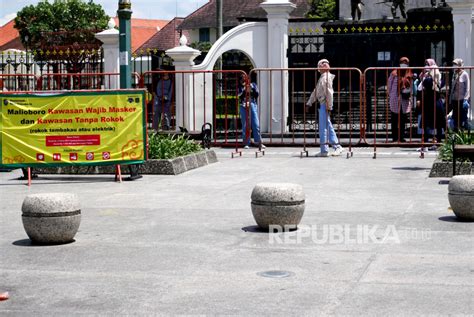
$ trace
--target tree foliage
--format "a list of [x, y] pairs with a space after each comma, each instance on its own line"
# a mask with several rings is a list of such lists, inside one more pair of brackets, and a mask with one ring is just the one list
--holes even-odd
[[336, 20], [336, 0], [309, 0], [310, 8], [306, 15], [308, 18], [312, 18], [320, 20]]
[[202, 52], [206, 52], [206, 53], [211, 49], [212, 45], [212, 43], [206, 41], [202, 42], [197, 41], [190, 44], [190, 48], [191, 47], [195, 49], [199, 50]]
[[80, 0], [55, 0], [51, 4], [48, 0], [44, 0], [35, 5], [30, 5], [25, 7], [17, 13], [15, 20], [15, 28], [18, 29], [22, 43], [27, 47], [33, 49], [43, 48], [49, 46], [79, 46], [90, 43], [95, 41], [94, 34], [105, 29], [107, 26], [109, 19], [102, 7], [91, 0], [87, 2]]

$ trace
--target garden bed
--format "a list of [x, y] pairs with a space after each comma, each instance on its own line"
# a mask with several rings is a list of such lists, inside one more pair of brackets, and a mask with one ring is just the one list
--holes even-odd
[[[468, 131], [459, 131], [457, 132], [450, 132], [446, 137], [446, 139], [439, 149], [438, 157], [433, 164], [431, 170], [429, 177], [453, 177], [453, 146], [462, 146], [474, 144], [474, 135]], [[474, 167], [473, 162], [466, 160], [463, 161], [456, 159], [456, 175], [470, 175], [474, 174]]]
[[[430, 172], [429, 177], [453, 177], [453, 163], [448, 161], [443, 161], [439, 159], [436, 159], [433, 164]], [[470, 175], [474, 174], [474, 164], [471, 162], [456, 162], [456, 175]]]

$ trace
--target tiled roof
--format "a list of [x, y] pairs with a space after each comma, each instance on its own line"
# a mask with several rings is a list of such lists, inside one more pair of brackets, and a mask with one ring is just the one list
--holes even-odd
[[0, 28], [0, 51], [6, 50], [9, 49], [15, 49], [24, 50], [24, 48], [19, 38], [19, 34], [18, 30], [14, 28], [14, 19], [13, 19], [1, 27]]
[[[166, 25], [168, 24], [169, 20], [160, 20], [142, 19], [138, 19], [132, 18], [131, 23], [131, 42], [132, 52], [134, 52], [139, 48], [154, 35]], [[119, 21], [117, 17], [114, 17], [114, 20], [117, 26], [119, 26]]]
[[[175, 18], [163, 27], [160, 31], [156, 33], [137, 50], [156, 49], [162, 51], [175, 47], [179, 45], [179, 39], [180, 35], [178, 31], [176, 30], [183, 20], [183, 18]], [[183, 35], [189, 37], [188, 32], [183, 31]]]
[[[167, 20], [161, 20], [139, 19], [132, 18], [131, 24], [132, 32], [132, 53], [141, 46], [161, 29], [167, 25], [169, 21]], [[13, 19], [0, 28], [0, 51], [11, 49], [25, 50], [19, 38], [18, 30], [14, 28], [14, 21]], [[117, 26], [119, 22], [117, 16], [114, 19]]]
[[[264, 0], [242, 0], [238, 1], [223, 1], [223, 27], [232, 27], [239, 24], [238, 18], [257, 19], [265, 19], [267, 15], [265, 11], [259, 6]], [[181, 29], [214, 28], [216, 27], [216, 0], [211, 0], [187, 17], [180, 26]], [[290, 18], [303, 18], [309, 7], [308, 0], [291, 0], [292, 3], [296, 4], [296, 8], [290, 14]]]

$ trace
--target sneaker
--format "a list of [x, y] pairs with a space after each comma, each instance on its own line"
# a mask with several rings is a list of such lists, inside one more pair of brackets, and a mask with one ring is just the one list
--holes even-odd
[[338, 146], [334, 151], [332, 154], [334, 156], [340, 156], [344, 150], [342, 146]]
[[249, 147], [250, 146], [246, 145], [245, 144], [244, 149], [249, 149]]
[[316, 154], [315, 157], [327, 157], [329, 156], [328, 152], [320, 152]]
[[267, 147], [263, 144], [260, 145], [261, 149], [265, 149]]

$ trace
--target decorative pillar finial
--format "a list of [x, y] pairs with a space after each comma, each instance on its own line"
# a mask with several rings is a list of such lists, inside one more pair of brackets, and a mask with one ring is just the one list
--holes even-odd
[[180, 47], [181, 46], [186, 46], [188, 42], [188, 40], [186, 36], [184, 35], [182, 35], [179, 40]]
[[111, 19], [108, 22], [107, 29], [114, 29], [116, 26], [116, 24], [113, 18], [109, 18]]

